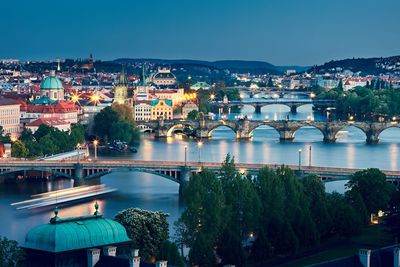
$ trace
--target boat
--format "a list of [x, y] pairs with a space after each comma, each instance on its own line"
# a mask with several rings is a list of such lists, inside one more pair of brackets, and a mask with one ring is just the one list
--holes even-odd
[[137, 148], [136, 148], [132, 146], [129, 148], [131, 152], [136, 153], [138, 152]]
[[80, 186], [72, 188], [65, 189], [48, 192], [30, 196], [33, 198], [23, 201], [10, 204], [16, 207], [17, 210], [29, 210], [37, 208], [52, 206], [57, 205], [65, 205], [69, 203], [83, 200], [89, 198], [107, 194], [117, 191], [117, 189], [109, 188], [102, 184], [100, 185], [86, 186]]

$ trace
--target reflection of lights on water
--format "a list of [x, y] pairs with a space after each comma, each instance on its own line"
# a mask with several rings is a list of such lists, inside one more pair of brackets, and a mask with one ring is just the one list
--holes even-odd
[[392, 170], [397, 170], [398, 168], [398, 146], [395, 144], [391, 144], [389, 148], [390, 152], [390, 166]]
[[347, 152], [347, 160], [348, 168], [355, 168], [355, 145], [353, 144], [348, 144], [346, 148]]

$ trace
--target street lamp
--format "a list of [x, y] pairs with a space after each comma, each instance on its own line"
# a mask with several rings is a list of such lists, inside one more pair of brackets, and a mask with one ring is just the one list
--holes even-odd
[[298, 169], [300, 172], [301, 168], [301, 154], [302, 150], [300, 148], [298, 151], [299, 158], [298, 159]]
[[186, 168], [187, 164], [187, 148], [188, 148], [186, 144], [184, 148], [185, 149], [184, 156], [184, 165]]
[[99, 140], [94, 140], [93, 143], [94, 146], [95, 160], [97, 160], [97, 146], [99, 142], [97, 141]]
[[210, 97], [211, 100], [214, 100], [215, 99], [215, 95], [213, 94], [211, 94]]
[[80, 149], [79, 151], [80, 147], [80, 146], [79, 142], [76, 146], [77, 150], [77, 160], [78, 166], [80, 163]]
[[200, 140], [197, 144], [198, 146], [198, 161], [200, 164], [201, 160], [201, 148], [203, 144]]

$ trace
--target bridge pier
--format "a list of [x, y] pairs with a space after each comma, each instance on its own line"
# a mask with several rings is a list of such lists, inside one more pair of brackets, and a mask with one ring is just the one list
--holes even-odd
[[84, 169], [83, 171], [82, 165], [77, 163], [78, 164], [74, 164], [74, 180], [79, 180], [83, 179], [84, 175]]
[[379, 142], [379, 134], [375, 133], [367, 133], [367, 138], [366, 142], [369, 144], [378, 144]]
[[261, 112], [261, 110], [262, 106], [260, 105], [256, 105], [254, 106], [255, 108], [255, 112], [256, 114], [260, 114]]
[[295, 105], [291, 105], [290, 108], [290, 112], [293, 113], [297, 113], [297, 106]]
[[327, 143], [335, 143], [336, 141], [336, 133], [334, 132], [329, 132], [331, 131], [324, 133], [324, 137], [323, 141]]
[[190, 180], [191, 173], [190, 168], [186, 166], [182, 166], [180, 171], [179, 188], [179, 195], [181, 196], [185, 187], [186, 187]]
[[283, 141], [292, 141], [294, 138], [294, 132], [290, 130], [279, 130], [280, 140]]

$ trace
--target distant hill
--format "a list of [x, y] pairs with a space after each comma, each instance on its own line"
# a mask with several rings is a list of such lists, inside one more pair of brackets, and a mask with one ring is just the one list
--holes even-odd
[[245, 73], [262, 74], [268, 73], [271, 74], [278, 74], [282, 73], [282, 71], [270, 63], [259, 61], [230, 60], [210, 61], [195, 60], [179, 59], [167, 60], [169, 59], [152, 59], [142, 58], [136, 59], [124, 58], [120, 58], [113, 61], [119, 63], [140, 64], [146, 62], [153, 64], [165, 64], [169, 65], [174, 68], [178, 67], [182, 67], [188, 69], [189, 71], [193, 68], [197, 68], [202, 67], [210, 68], [210, 72], [216, 69], [223, 70], [227, 70], [231, 72]]
[[360, 72], [364, 75], [375, 75], [383, 73], [393, 73], [397, 72], [400, 73], [400, 56], [390, 56], [392, 57], [380, 58], [356, 58], [339, 60], [335, 60], [331, 61], [319, 66], [316, 66], [316, 71], [320, 73], [326, 72], [330, 72], [334, 71], [339, 68], [345, 70], [350, 70], [353, 72]]

